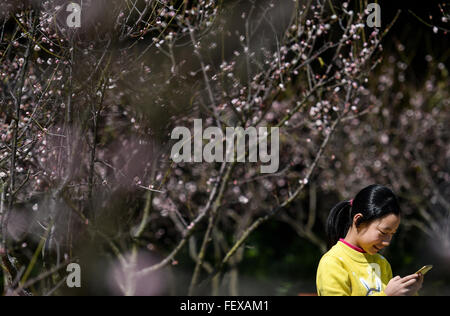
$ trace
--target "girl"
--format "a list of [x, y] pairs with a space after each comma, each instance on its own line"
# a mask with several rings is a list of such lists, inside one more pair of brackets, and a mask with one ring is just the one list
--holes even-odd
[[377, 253], [383, 248], [389, 246], [392, 237], [396, 232], [400, 223], [400, 208], [396, 197], [391, 190], [381, 185], [374, 184], [362, 189], [353, 200], [340, 202], [332, 208], [327, 221], [327, 231], [329, 251], [321, 258], [317, 272], [316, 280], [318, 295], [341, 295], [345, 296], [358, 295], [385, 295], [389, 296], [408, 295], [415, 295], [422, 285], [423, 279], [422, 274], [413, 274], [402, 278], [398, 276], [392, 278], [391, 266], [385, 258]]

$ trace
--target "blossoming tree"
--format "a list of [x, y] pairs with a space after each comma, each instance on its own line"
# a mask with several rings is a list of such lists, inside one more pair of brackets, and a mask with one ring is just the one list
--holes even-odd
[[[345, 181], [330, 165], [336, 166], [340, 158], [364, 175], [370, 163], [375, 173], [398, 154], [381, 152], [378, 161], [356, 159], [357, 151], [349, 155], [348, 139], [365, 144], [375, 138], [387, 146], [391, 141], [389, 134], [373, 135], [356, 123], [382, 106], [383, 94], [374, 94], [371, 84], [385, 84], [395, 75], [388, 70], [373, 83], [369, 79], [381, 61], [383, 39], [395, 22], [395, 18], [380, 29], [366, 26], [367, 3], [337, 5], [330, 1], [257, 1], [169, 0], [81, 1], [80, 28], [67, 24], [67, 1], [48, 0], [41, 3], [5, 1], [0, 18], [0, 131], [1, 251], [5, 293], [26, 294], [32, 285], [39, 285], [35, 294], [53, 293], [64, 285], [65, 267], [69, 262], [80, 262], [84, 270], [94, 269], [97, 261], [118, 263], [107, 273], [118, 293], [129, 295], [165, 293], [159, 285], [167, 270], [181, 268], [180, 257], [185, 253], [192, 261], [186, 294], [219, 293], [222, 276], [227, 272], [236, 278], [249, 236], [266, 221], [279, 220], [288, 222], [298, 234], [322, 250], [326, 248], [323, 239], [314, 229], [319, 211], [311, 204], [309, 210], [303, 207], [301, 201], [331, 187], [345, 188]], [[204, 128], [267, 126], [280, 128], [280, 168], [275, 174], [260, 174], [260, 162], [174, 163], [171, 159], [171, 131], [178, 126], [191, 127], [194, 119], [203, 119]], [[388, 174], [396, 188], [412, 186], [410, 178]], [[399, 119], [408, 126], [408, 116], [423, 113], [419, 109]], [[448, 104], [448, 94], [439, 89], [442, 104]], [[423, 221], [409, 222], [430, 231]], [[441, 194], [436, 197], [446, 205], [448, 215], [448, 202]], [[431, 225], [426, 210], [421, 210], [422, 217]], [[407, 172], [407, 158], [399, 172]], [[439, 114], [439, 110], [432, 110], [430, 116]], [[444, 180], [449, 173], [441, 173]]]

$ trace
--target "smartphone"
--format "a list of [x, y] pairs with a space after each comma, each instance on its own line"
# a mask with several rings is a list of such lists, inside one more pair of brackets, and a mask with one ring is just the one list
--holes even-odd
[[416, 274], [418, 273], [422, 273], [420, 274], [424, 275], [434, 267], [431, 265], [426, 265], [424, 266], [416, 272]]

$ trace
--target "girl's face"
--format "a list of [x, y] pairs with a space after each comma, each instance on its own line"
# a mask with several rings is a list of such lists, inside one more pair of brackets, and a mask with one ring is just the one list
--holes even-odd
[[[386, 247], [389, 246], [391, 240], [393, 236], [396, 232], [399, 226], [400, 222], [400, 216], [393, 214], [388, 214], [388, 215], [373, 221], [367, 224], [361, 224], [357, 229], [355, 226], [357, 233], [357, 242], [360, 247], [370, 254], [374, 254]], [[354, 218], [354, 224], [357, 218], [360, 214], [356, 214]]]

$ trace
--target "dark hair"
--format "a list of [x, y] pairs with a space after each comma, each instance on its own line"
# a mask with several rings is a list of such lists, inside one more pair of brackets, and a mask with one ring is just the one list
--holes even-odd
[[337, 243], [339, 239], [345, 237], [355, 215], [360, 213], [364, 216], [355, 224], [358, 226], [364, 223], [369, 223], [386, 215], [391, 214], [400, 215], [401, 211], [395, 194], [387, 187], [377, 184], [372, 184], [363, 189], [351, 200], [340, 202], [332, 208], [327, 220], [326, 230], [328, 241], [328, 247], [330, 248]]

